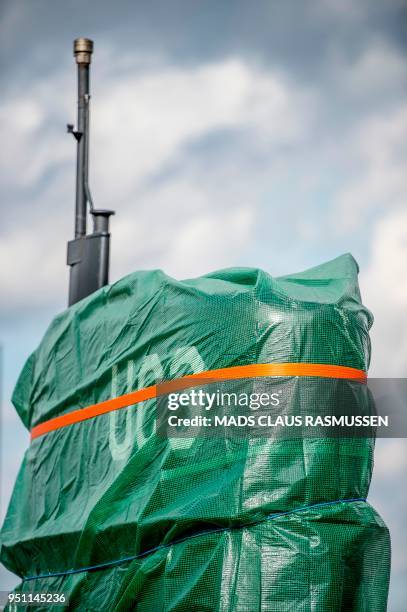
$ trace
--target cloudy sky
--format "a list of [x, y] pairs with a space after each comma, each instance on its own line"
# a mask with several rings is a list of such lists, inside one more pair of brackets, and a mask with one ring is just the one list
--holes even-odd
[[[95, 40], [92, 86], [91, 185], [96, 206], [118, 211], [112, 222], [112, 281], [138, 268], [161, 268], [178, 278], [194, 276], [219, 268], [238, 265], [262, 267], [274, 275], [299, 271], [350, 251], [360, 263], [363, 300], [374, 313], [372, 376], [404, 376], [407, 366], [407, 285], [405, 278], [407, 255], [407, 212], [405, 201], [407, 166], [407, 3], [402, 0], [328, 0], [272, 2], [164, 0], [105, 2], [74, 0], [67, 2], [3, 0], [1, 7], [2, 90], [0, 116], [5, 152], [1, 166], [0, 283], [0, 341], [3, 345], [4, 365], [1, 512], [5, 511], [12, 486], [28, 437], [9, 403], [12, 388], [25, 359], [36, 346], [53, 314], [65, 308], [67, 295], [66, 243], [73, 235], [75, 145], [72, 137], [65, 134], [65, 123], [75, 121], [76, 76], [71, 41], [81, 35]], [[407, 561], [402, 523], [407, 501], [398, 484], [405, 477], [407, 460], [404, 440], [379, 441], [371, 499], [393, 531], [393, 576], [390, 612], [404, 610]], [[0, 583], [13, 584], [12, 578], [0, 570]]]

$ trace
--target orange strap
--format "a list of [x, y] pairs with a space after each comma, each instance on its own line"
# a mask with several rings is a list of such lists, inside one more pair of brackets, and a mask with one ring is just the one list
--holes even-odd
[[195, 380], [208, 382], [258, 377], [295, 377], [300, 376], [349, 379], [365, 382], [367, 377], [364, 371], [349, 367], [323, 364], [295, 363], [272, 363], [270, 364], [252, 364], [211, 370], [186, 376], [158, 385], [154, 385], [74, 411], [46, 421], [35, 426], [31, 431], [31, 439], [41, 436], [49, 432], [92, 418], [151, 399], [177, 389], [187, 388]]

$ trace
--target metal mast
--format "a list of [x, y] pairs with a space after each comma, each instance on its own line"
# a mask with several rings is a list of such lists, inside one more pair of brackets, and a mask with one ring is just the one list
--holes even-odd
[[[91, 58], [93, 51], [93, 41], [85, 38], [79, 38], [74, 41], [74, 54], [77, 65], [78, 93], [77, 112], [77, 129], [69, 123], [67, 127], [68, 132], [73, 134], [77, 142], [76, 187], [75, 226], [75, 239], [68, 242], [67, 262], [70, 267], [69, 306], [82, 299], [108, 283], [109, 273], [109, 249], [110, 245], [109, 218], [114, 212], [110, 210], [103, 210], [94, 208], [88, 182], [89, 166], [89, 110], [90, 100], [89, 77]], [[93, 217], [93, 233], [87, 235], [87, 220], [88, 204], [90, 213]]]

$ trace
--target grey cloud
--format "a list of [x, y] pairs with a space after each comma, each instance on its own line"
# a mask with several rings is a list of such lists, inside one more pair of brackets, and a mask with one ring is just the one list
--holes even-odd
[[359, 55], [372, 37], [379, 37], [405, 48], [405, 25], [406, 7], [402, 1], [362, 0], [356, 4], [345, 0], [320, 0], [311, 4], [293, 0], [281, 3], [260, 0], [253, 5], [242, 0], [220, 2], [213, 0], [201, 3], [178, 0], [170, 4], [164, 0], [121, 1], [119, 5], [106, 1], [92, 1], [85, 4], [79, 0], [63, 3], [40, 0], [34, 3], [20, 0], [7, 0], [3, 5], [3, 27], [1, 48], [5, 75], [18, 64], [20, 69], [29, 76], [29, 64], [32, 76], [52, 69], [56, 61], [64, 61], [64, 50], [69, 48], [74, 37], [85, 35], [96, 38], [100, 46], [112, 44], [120, 56], [120, 50], [162, 55], [170, 62], [185, 64], [218, 59], [230, 55], [237, 54], [269, 64], [284, 66], [300, 79], [314, 80], [325, 74], [329, 75], [331, 54], [339, 48], [349, 58]]

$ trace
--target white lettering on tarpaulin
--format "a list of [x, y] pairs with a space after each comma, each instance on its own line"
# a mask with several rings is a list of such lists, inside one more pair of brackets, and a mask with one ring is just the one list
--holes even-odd
[[[133, 439], [132, 410], [126, 410], [124, 431], [120, 432], [121, 441], [118, 440], [118, 421], [122, 415], [118, 415], [119, 410], [110, 412], [109, 429], [109, 446], [112, 456], [115, 461], [122, 461], [127, 459], [130, 453]], [[117, 397], [118, 379], [118, 367], [116, 363], [112, 368], [111, 397]], [[127, 361], [127, 389], [131, 389], [132, 382], [133, 382], [134, 364], [133, 360]]]
[[[128, 459], [135, 442], [138, 449], [142, 448], [155, 432], [156, 422], [155, 416], [151, 410], [145, 409], [154, 404], [156, 398], [137, 404], [136, 410], [132, 410], [133, 406], [129, 406], [126, 413], [124, 424], [120, 427], [120, 416], [121, 410], [112, 411], [109, 416], [109, 447], [113, 461], [124, 461]], [[144, 388], [158, 383], [164, 379], [164, 371], [158, 354], [146, 355], [142, 361], [136, 382], [134, 373], [135, 367], [134, 360], [129, 360], [126, 365], [127, 371], [126, 392]], [[187, 374], [201, 373], [207, 369], [205, 363], [195, 346], [185, 346], [176, 350], [170, 365], [170, 379], [177, 378]], [[174, 450], [182, 450], [190, 448], [195, 439], [195, 438], [169, 439], [170, 444]], [[117, 397], [119, 372], [118, 365], [114, 364], [111, 371], [111, 398]]]
[[[187, 374], [194, 374], [202, 372], [206, 370], [206, 366], [200, 354], [195, 346], [193, 346], [180, 348], [176, 351], [171, 365], [170, 374], [171, 378], [175, 378], [183, 376]], [[185, 450], [190, 448], [195, 440], [196, 436], [192, 437], [178, 438], [169, 438], [170, 444], [174, 450]]]

